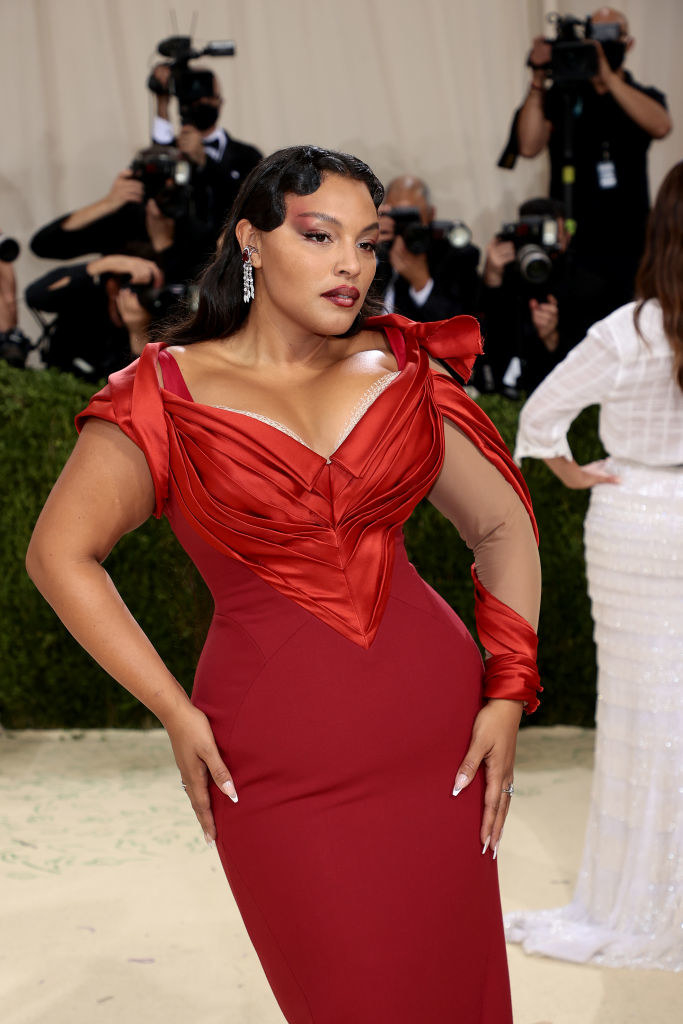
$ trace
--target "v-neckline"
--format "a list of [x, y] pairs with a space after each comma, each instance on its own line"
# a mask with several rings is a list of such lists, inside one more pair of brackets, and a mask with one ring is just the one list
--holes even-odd
[[370, 384], [355, 403], [352, 411], [345, 423], [354, 418], [354, 413], [363, 402], [370, 391], [389, 376], [392, 378], [356, 419], [344, 434], [334, 450], [326, 457], [305, 442], [302, 438], [278, 421], [252, 411], [198, 402], [192, 397], [179, 365], [173, 354], [164, 347], [159, 351], [166, 351], [177, 370], [178, 378], [186, 392], [186, 396], [178, 394], [162, 384], [163, 388], [182, 400], [188, 402], [197, 407], [245, 417], [261, 423], [270, 429], [277, 430], [278, 434], [293, 441], [326, 465], [331, 465], [347, 442], [351, 441], [356, 429], [382, 396], [386, 393], [405, 370], [405, 365], [400, 368], [400, 358], [394, 347], [389, 331], [384, 332], [399, 368], [394, 371], [388, 371]]

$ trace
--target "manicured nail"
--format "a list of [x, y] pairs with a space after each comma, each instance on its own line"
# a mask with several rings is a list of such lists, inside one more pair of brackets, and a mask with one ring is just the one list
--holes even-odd
[[465, 773], [460, 773], [457, 777], [455, 781], [455, 785], [452, 794], [453, 796], [457, 796], [461, 791], [468, 783], [468, 777]]
[[487, 838], [482, 850], [482, 855], [486, 853], [486, 852], [489, 847], [489, 846], [491, 838], [490, 834]]
[[212, 848], [216, 845], [214, 841], [209, 834], [205, 832], [204, 835], [205, 840], [207, 844], [210, 848]]
[[501, 840], [502, 842], [503, 832], [501, 831], [497, 842], [494, 848], [493, 853], [493, 859], [495, 860], [497, 856], [497, 853]]
[[238, 802], [238, 797], [235, 788], [234, 784], [232, 780], [228, 780], [222, 784], [221, 789], [234, 803]]

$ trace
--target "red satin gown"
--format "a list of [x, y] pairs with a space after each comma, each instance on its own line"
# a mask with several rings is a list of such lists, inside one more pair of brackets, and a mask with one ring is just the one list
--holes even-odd
[[[195, 677], [192, 699], [209, 717], [221, 754], [234, 775], [239, 801], [236, 805], [211, 786], [220, 858], [245, 923], [282, 1012], [290, 1024], [500, 1024], [512, 1021], [496, 864], [481, 848], [482, 774], [456, 799], [450, 793], [483, 696], [483, 663], [474, 641], [452, 609], [421, 579], [406, 557], [400, 526], [437, 477], [443, 457], [443, 416], [451, 417], [528, 502], [528, 495], [492, 425], [450, 377], [429, 371], [429, 352], [467, 376], [478, 347], [476, 324], [467, 317], [435, 325], [416, 325], [395, 316], [369, 322], [386, 330], [401, 371], [373, 403], [328, 461], [274, 426], [250, 416], [193, 402], [175, 362], [160, 344], [149, 344], [138, 362], [114, 375], [76, 422], [95, 415], [117, 423], [145, 452], [154, 481], [158, 506], [212, 591], [216, 608]], [[517, 656], [504, 642], [498, 653], [503, 665]], [[521, 660], [529, 660], [528, 635], [516, 645]], [[511, 613], [521, 635], [530, 626]], [[155, 368], [159, 359], [165, 380], [161, 389]]]

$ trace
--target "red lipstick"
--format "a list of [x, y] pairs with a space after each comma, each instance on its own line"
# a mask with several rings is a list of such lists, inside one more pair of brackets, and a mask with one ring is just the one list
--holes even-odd
[[325, 292], [322, 297], [327, 298], [335, 304], [342, 307], [349, 308], [355, 304], [360, 297], [360, 293], [358, 289], [352, 286], [342, 286]]

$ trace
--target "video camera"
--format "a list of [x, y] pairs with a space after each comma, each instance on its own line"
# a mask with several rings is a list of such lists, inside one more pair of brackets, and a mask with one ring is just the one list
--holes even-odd
[[391, 217], [395, 225], [395, 235], [402, 237], [408, 251], [416, 255], [428, 253], [434, 241], [445, 239], [456, 249], [464, 248], [471, 242], [472, 234], [469, 228], [461, 221], [434, 220], [428, 225], [422, 224], [420, 210], [416, 207], [398, 207], [384, 210], [384, 215]]
[[193, 106], [198, 100], [213, 97], [214, 93], [213, 74], [209, 71], [197, 71], [189, 68], [189, 62], [202, 56], [217, 57], [234, 56], [236, 50], [234, 42], [229, 40], [211, 41], [202, 49], [193, 48], [191, 36], [173, 36], [161, 41], [156, 48], [159, 54], [169, 59], [170, 77], [168, 90], [164, 88], [152, 71], [147, 82], [148, 88], [157, 95], [171, 95], [176, 97], [178, 101], [181, 124], [193, 124]]
[[190, 163], [177, 148], [170, 146], [160, 146], [155, 144], [137, 152], [130, 165], [133, 177], [143, 182], [144, 200], [154, 199], [164, 215], [176, 219], [189, 212], [191, 169]]
[[516, 252], [516, 264], [522, 278], [530, 285], [541, 285], [547, 281], [552, 271], [552, 256], [561, 251], [558, 222], [552, 217], [533, 215], [520, 217], [518, 222], [503, 224], [501, 231], [497, 236], [498, 240], [512, 242]]
[[562, 16], [550, 13], [548, 20], [555, 25], [556, 39], [546, 40], [551, 45], [551, 62], [545, 67], [553, 81], [560, 86], [570, 86], [589, 81], [598, 74], [598, 52], [592, 41], [599, 42], [612, 69], [616, 70], [623, 62], [626, 46], [621, 37], [622, 31], [621, 24], [614, 22], [594, 23], [589, 16], [582, 20], [570, 15]]

